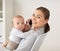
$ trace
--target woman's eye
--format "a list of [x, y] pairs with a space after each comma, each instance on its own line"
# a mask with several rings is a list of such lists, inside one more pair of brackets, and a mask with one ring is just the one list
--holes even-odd
[[39, 16], [38, 18], [40, 18]]

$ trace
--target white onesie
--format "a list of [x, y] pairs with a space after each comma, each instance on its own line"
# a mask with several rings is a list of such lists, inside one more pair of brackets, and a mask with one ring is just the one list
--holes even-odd
[[14, 42], [18, 44], [20, 43], [21, 39], [22, 39], [28, 36], [28, 33], [24, 33], [21, 31], [15, 28], [11, 28], [13, 29], [11, 30], [9, 39]]

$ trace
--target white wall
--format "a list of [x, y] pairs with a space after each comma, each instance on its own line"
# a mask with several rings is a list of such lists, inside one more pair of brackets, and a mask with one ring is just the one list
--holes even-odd
[[19, 14], [20, 15], [24, 16], [25, 20], [30, 17], [31, 17], [32, 14], [36, 8], [42, 6], [46, 7], [50, 10], [50, 14], [51, 13], [49, 22], [51, 29], [47, 36], [46, 37], [41, 47], [40, 46], [40, 51], [60, 51], [60, 22], [59, 24], [60, 20], [60, 0], [15, 0], [15, 15]]
[[2, 9], [2, 0], [0, 0], [0, 12]]
[[12, 25], [12, 19], [14, 15], [13, 12], [14, 14], [13, 10], [14, 12], [14, 0], [4, 0], [3, 7], [4, 14], [3, 15], [4, 19], [3, 17], [4, 21], [4, 33], [6, 38], [4, 39], [8, 39]]

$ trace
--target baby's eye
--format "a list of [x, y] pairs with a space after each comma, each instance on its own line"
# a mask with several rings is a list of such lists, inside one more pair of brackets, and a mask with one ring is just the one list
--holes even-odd
[[23, 24], [25, 23], [20, 23]]
[[16, 23], [19, 24], [19, 23], [20, 22]]

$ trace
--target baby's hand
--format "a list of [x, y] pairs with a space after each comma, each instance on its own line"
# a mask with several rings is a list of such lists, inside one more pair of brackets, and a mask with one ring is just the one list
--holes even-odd
[[23, 32], [27, 32], [29, 29], [29, 27], [26, 23], [25, 26], [23, 30]]
[[31, 18], [30, 20], [29, 18], [26, 22], [23, 32], [26, 32], [30, 30], [32, 26]]
[[29, 18], [26, 22], [26, 24], [30, 26], [31, 28], [32, 26], [32, 20], [30, 19]]
[[2, 47], [6, 47], [8, 43], [8, 41], [4, 41], [6, 42], [3, 42]]

